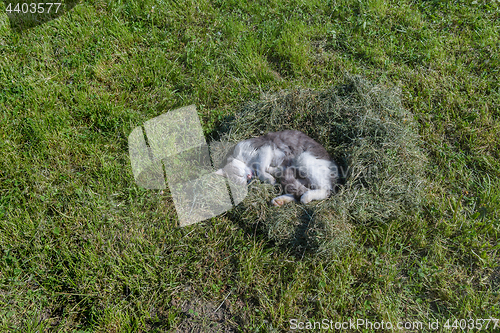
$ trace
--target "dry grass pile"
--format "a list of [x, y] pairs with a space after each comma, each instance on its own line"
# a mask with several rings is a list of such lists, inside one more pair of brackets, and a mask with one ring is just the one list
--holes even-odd
[[373, 85], [359, 77], [350, 77], [347, 84], [324, 91], [300, 90], [264, 96], [260, 101], [246, 105], [232, 120], [225, 124], [226, 130], [222, 137], [223, 141], [236, 142], [272, 131], [291, 129], [301, 130], [323, 145], [339, 164], [342, 180], [337, 193], [326, 200], [305, 205], [291, 204], [281, 207], [271, 207], [268, 202], [280, 192], [279, 188], [257, 182], [251, 183], [247, 198], [231, 213], [244, 224], [258, 224], [268, 233], [269, 238], [281, 244], [289, 245], [299, 251], [313, 249], [318, 254], [338, 253], [352, 244], [351, 230], [358, 225], [369, 225], [373, 223], [386, 223], [392, 219], [402, 219], [413, 215], [420, 210], [425, 182], [425, 156], [419, 147], [420, 140], [416, 132], [413, 117], [402, 105], [399, 89]]

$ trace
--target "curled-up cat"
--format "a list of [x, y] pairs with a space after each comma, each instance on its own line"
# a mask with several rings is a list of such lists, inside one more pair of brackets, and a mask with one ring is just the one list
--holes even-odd
[[280, 206], [286, 203], [299, 200], [304, 204], [314, 200], [324, 200], [331, 194], [338, 179], [338, 166], [330, 157], [325, 148], [304, 133], [294, 130], [288, 130], [279, 132], [271, 132], [263, 136], [244, 140], [236, 145], [232, 154], [228, 156], [225, 166], [215, 173], [227, 177], [239, 185], [246, 185], [253, 177], [274, 185], [278, 179], [282, 187], [284, 193], [271, 201], [272, 205]]

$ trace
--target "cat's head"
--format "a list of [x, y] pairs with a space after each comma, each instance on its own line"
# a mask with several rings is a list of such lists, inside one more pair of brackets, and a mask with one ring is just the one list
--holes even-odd
[[252, 179], [253, 175], [253, 171], [243, 162], [237, 159], [233, 158], [229, 158], [227, 164], [222, 168], [216, 171], [215, 173], [222, 176], [226, 177], [232, 181], [239, 185], [245, 185]]

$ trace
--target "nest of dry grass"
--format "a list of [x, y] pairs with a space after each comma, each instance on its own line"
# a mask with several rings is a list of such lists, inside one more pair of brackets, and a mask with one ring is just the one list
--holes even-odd
[[269, 237], [278, 243], [292, 246], [296, 250], [313, 250], [318, 254], [333, 254], [352, 245], [351, 232], [354, 226], [382, 223], [415, 215], [421, 208], [425, 183], [424, 171], [426, 159], [420, 147], [420, 139], [416, 132], [413, 117], [401, 104], [401, 95], [399, 89], [372, 84], [359, 77], [350, 77], [347, 84], [322, 91], [302, 89], [263, 96], [260, 101], [248, 104], [231, 120], [226, 123], [222, 141], [236, 142], [272, 131], [295, 129], [302, 131], [323, 145], [339, 164], [342, 178], [337, 193], [326, 200], [305, 205], [289, 204], [282, 207], [269, 206], [270, 199], [279, 194], [279, 188], [257, 182], [250, 184], [248, 197], [232, 211], [232, 215], [241, 222], [262, 227]]

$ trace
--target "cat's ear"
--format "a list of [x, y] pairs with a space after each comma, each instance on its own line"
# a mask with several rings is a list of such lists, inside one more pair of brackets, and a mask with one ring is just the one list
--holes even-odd
[[217, 169], [219, 170], [215, 171], [215, 174], [222, 176], [224, 176], [225, 178], [226, 174], [223, 169]]

